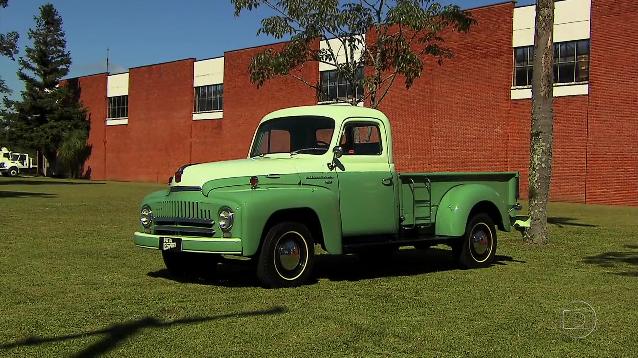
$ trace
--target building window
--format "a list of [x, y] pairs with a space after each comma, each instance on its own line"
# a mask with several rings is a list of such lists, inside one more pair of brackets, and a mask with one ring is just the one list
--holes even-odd
[[514, 48], [515, 63], [514, 84], [516, 86], [526, 86], [531, 85], [533, 68], [533, 46], [529, 46], [525, 47]]
[[[587, 82], [589, 79], [589, 48], [590, 43], [588, 39], [584, 40], [554, 43], [554, 83], [572, 83]], [[515, 65], [513, 86], [531, 86], [533, 69], [533, 46], [522, 47], [514, 48], [514, 57]]]
[[554, 45], [554, 54], [555, 58], [554, 71], [554, 83], [586, 82], [589, 78], [589, 40], [583, 40], [579, 41], [575, 41], [558, 43]]
[[219, 111], [223, 110], [223, 84], [217, 84], [213, 85], [208, 85], [195, 87], [195, 99], [194, 112], [197, 113], [202, 112]]
[[128, 118], [128, 95], [124, 95], [122, 96], [108, 97], [108, 118], [112, 119], [115, 118]]
[[363, 83], [363, 68], [359, 68], [356, 73], [355, 85], [350, 84], [343, 78], [339, 77], [337, 70], [322, 71], [320, 74], [320, 94], [319, 98], [321, 102], [328, 101], [347, 101], [356, 98], [357, 100], [361, 100], [364, 94]]

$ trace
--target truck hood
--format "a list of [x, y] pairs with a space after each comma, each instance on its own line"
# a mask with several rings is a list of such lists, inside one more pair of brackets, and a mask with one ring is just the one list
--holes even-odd
[[184, 169], [180, 183], [172, 183], [171, 186], [196, 186], [201, 187], [206, 182], [217, 179], [251, 176], [259, 176], [273, 174], [288, 174], [308, 172], [317, 171], [318, 167], [324, 160], [317, 160], [319, 156], [312, 156], [316, 158], [310, 158], [306, 155], [302, 155], [290, 157], [287, 153], [284, 157], [262, 157], [207, 163], [192, 165], [188, 166]]

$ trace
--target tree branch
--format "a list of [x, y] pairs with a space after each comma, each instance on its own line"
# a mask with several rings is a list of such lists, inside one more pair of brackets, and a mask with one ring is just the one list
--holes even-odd
[[393, 74], [387, 77], [382, 81], [381, 85], [386, 81], [391, 78], [390, 82], [387, 86], [382, 96], [378, 99], [378, 103], [381, 103], [393, 85], [394, 82], [396, 78], [397, 73], [395, 71]]
[[298, 76], [292, 73], [289, 73], [289, 75], [297, 80], [301, 81], [301, 82], [310, 87], [316, 89], [314, 90], [319, 90], [319, 88], [316, 84], [312, 84], [300, 76]]

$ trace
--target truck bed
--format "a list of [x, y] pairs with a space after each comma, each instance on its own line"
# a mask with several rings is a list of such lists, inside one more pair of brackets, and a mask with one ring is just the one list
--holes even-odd
[[518, 194], [519, 174], [515, 172], [448, 172], [418, 173], [398, 172], [397, 176], [400, 183], [399, 191], [401, 224], [405, 228], [423, 228], [431, 225], [436, 221], [436, 217], [441, 201], [453, 188], [470, 185], [483, 190], [487, 187], [498, 193], [499, 203], [495, 203], [501, 211], [507, 212], [508, 206], [517, 204]]

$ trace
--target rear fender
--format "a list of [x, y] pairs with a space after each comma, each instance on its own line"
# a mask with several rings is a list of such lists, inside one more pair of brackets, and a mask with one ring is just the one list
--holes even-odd
[[471, 211], [478, 203], [487, 202], [494, 204], [498, 210], [501, 221], [507, 230], [509, 230], [509, 220], [503, 220], [503, 218], [507, 218], [505, 198], [492, 188], [482, 184], [461, 184], [449, 190], [443, 197], [438, 207], [435, 222], [435, 231], [437, 236], [460, 236], [464, 235], [468, 219]]

